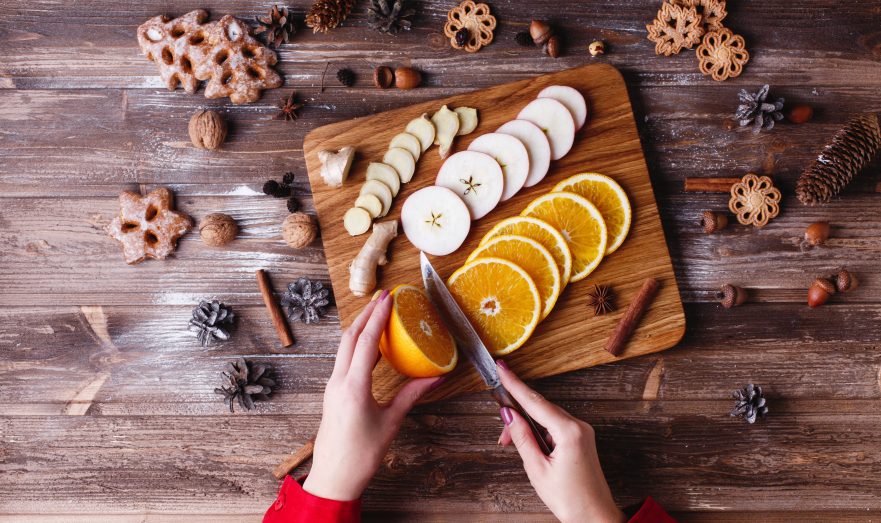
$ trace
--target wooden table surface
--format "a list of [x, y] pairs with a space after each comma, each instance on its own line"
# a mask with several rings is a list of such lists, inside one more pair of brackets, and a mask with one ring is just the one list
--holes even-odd
[[[670, 351], [536, 382], [541, 393], [594, 425], [604, 468], [619, 504], [631, 504], [650, 494], [684, 521], [855, 521], [881, 518], [881, 389], [881, 249], [878, 162], [832, 205], [807, 209], [794, 199], [794, 181], [820, 145], [852, 112], [881, 109], [881, 1], [734, 1], [726, 24], [745, 36], [752, 58], [742, 77], [719, 84], [700, 75], [693, 53], [657, 58], [644, 33], [658, 2], [494, 2], [499, 23], [494, 44], [474, 55], [451, 50], [440, 33], [451, 2], [420, 1], [414, 30], [394, 38], [369, 31], [364, 0], [343, 27], [324, 35], [301, 31], [279, 54], [285, 86], [244, 107], [164, 89], [154, 65], [140, 55], [134, 29], [149, 17], [166, 12], [176, 16], [199, 7], [248, 19], [267, 12], [273, 2], [0, 1], [0, 460], [0, 521], [256, 521], [277, 492], [272, 466], [314, 432], [340, 332], [335, 312], [319, 326], [293, 325], [297, 346], [281, 349], [257, 291], [253, 270], [269, 269], [278, 287], [298, 277], [328, 278], [321, 243], [294, 252], [279, 238], [285, 203], [259, 193], [264, 180], [296, 172], [296, 192], [307, 211], [313, 211], [302, 155], [303, 136], [319, 125], [591, 62], [586, 45], [599, 37], [609, 44], [605, 61], [622, 69], [630, 91], [687, 314], [688, 330], [683, 343]], [[364, 500], [369, 517], [385, 521], [551, 521], [514, 452], [495, 445], [501, 425], [496, 404], [480, 394], [418, 408], [407, 420]], [[199, 219], [211, 212], [230, 213], [242, 226], [241, 236], [226, 249], [208, 250], [193, 232], [181, 240], [176, 258], [129, 267], [102, 228], [116, 212], [118, 192], [172, 187], [180, 209]], [[783, 214], [761, 231], [734, 226], [715, 236], [703, 235], [695, 224], [701, 210], [726, 208], [725, 195], [682, 193], [685, 176], [738, 176], [750, 171], [773, 175], [784, 191]], [[238, 355], [274, 364], [282, 383], [277, 393], [253, 412], [230, 414], [213, 391], [224, 363]], [[758, 134], [728, 126], [741, 88], [754, 90], [766, 82], [778, 96], [816, 107], [815, 121]], [[203, 349], [185, 327], [198, 300], [214, 297], [232, 305], [241, 319], [233, 341]], [[190, 114], [206, 106], [221, 110], [233, 127], [221, 153], [193, 149], [185, 132]], [[843, 266], [860, 275], [861, 289], [812, 311], [803, 302], [810, 279]], [[556, 61], [512, 41], [532, 18], [550, 19], [566, 36], [569, 51]], [[729, 416], [731, 391], [752, 381], [766, 388], [770, 415], [752, 427]], [[373, 89], [370, 71], [379, 64], [409, 64], [426, 72], [425, 86], [409, 92]], [[822, 218], [834, 223], [833, 237], [825, 248], [802, 253], [798, 241], [806, 225]], [[714, 290], [727, 281], [751, 288], [751, 302], [727, 311], [714, 302]], [[309, 103], [295, 123], [273, 120], [275, 104], [293, 88]], [[333, 73], [343, 66], [357, 71], [358, 84], [350, 90], [337, 85]], [[290, 5], [302, 17], [308, 1]], [[318, 90], [327, 62], [327, 89]]]

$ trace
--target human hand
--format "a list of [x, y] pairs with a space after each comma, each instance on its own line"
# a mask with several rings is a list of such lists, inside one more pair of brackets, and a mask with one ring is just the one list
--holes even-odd
[[388, 321], [393, 301], [385, 290], [379, 298], [367, 305], [342, 336], [333, 371], [325, 389], [322, 418], [315, 442], [312, 467], [303, 489], [316, 496], [341, 501], [347, 501], [359, 498], [381, 463], [406, 414], [423, 394], [440, 384], [444, 378], [426, 378], [409, 380], [388, 405], [379, 405], [372, 393], [372, 371], [378, 358], [378, 342]]
[[543, 455], [525, 419], [512, 409], [503, 406], [501, 413], [505, 426], [499, 441], [504, 447], [513, 442], [523, 461], [525, 471], [538, 495], [558, 519], [565, 523], [579, 521], [604, 522], [626, 522], [624, 514], [616, 505], [602, 471], [596, 448], [594, 430], [590, 425], [572, 416], [563, 409], [547, 400], [520, 380], [500, 359], [497, 364], [502, 383], [508, 391], [534, 420], [546, 428], [553, 450], [549, 456]]

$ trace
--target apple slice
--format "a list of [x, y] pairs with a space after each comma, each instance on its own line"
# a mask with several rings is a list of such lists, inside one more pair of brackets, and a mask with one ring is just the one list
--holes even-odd
[[393, 197], [391, 189], [384, 183], [378, 180], [368, 180], [362, 185], [359, 195], [371, 194], [377, 197], [382, 204], [382, 209], [379, 217], [384, 216], [389, 212], [393, 201]]
[[479, 122], [476, 108], [466, 107], [458, 107], [454, 109], [459, 118], [459, 129], [456, 136], [461, 136], [469, 134], [475, 130]]
[[576, 131], [582, 128], [587, 119], [588, 111], [586, 100], [580, 92], [572, 87], [559, 85], [553, 85], [542, 90], [537, 96], [537, 98], [549, 98], [554, 99], [562, 103], [570, 112], [574, 120], [576, 127]]
[[416, 164], [413, 155], [403, 148], [394, 147], [387, 150], [383, 158], [383, 163], [387, 164], [394, 168], [401, 182], [406, 183], [411, 180], [415, 171]]
[[518, 115], [517, 119], [529, 120], [541, 129], [547, 137], [551, 148], [551, 160], [558, 160], [567, 154], [573, 145], [575, 130], [575, 122], [569, 110], [560, 102], [551, 98], [538, 98], [526, 105]]
[[351, 236], [357, 236], [368, 231], [373, 220], [369, 212], [361, 207], [353, 207], [346, 212], [343, 219], [344, 227]]
[[393, 197], [397, 195], [400, 189], [401, 183], [398, 173], [395, 168], [387, 164], [378, 162], [371, 162], [368, 166], [366, 173], [366, 180], [379, 180], [388, 186], [391, 190]]
[[413, 156], [415, 161], [418, 161], [422, 151], [421, 143], [417, 137], [407, 132], [403, 132], [394, 136], [389, 145], [389, 148], [394, 148], [396, 147], [405, 149]]
[[530, 187], [535, 185], [545, 177], [549, 169], [551, 154], [550, 144], [546, 135], [534, 124], [526, 120], [512, 120], [501, 126], [496, 132], [513, 136], [522, 142], [526, 148], [529, 158], [529, 172], [523, 187]]
[[447, 105], [443, 105], [437, 112], [432, 115], [431, 120], [435, 127], [436, 133], [434, 143], [439, 146], [439, 152], [441, 159], [445, 159], [449, 154], [454, 139], [458, 132], [460, 123], [458, 115], [447, 107]]
[[462, 199], [470, 212], [472, 220], [480, 219], [492, 210], [499, 203], [504, 187], [504, 175], [500, 166], [491, 156], [480, 152], [472, 151], [461, 151], [450, 156], [441, 167], [436, 178], [435, 185], [445, 187], [451, 190]]
[[354, 203], [354, 206], [365, 209], [370, 215], [372, 220], [378, 217], [382, 214], [383, 206], [382, 201], [374, 194], [360, 194]]
[[415, 247], [431, 255], [442, 256], [452, 253], [461, 246], [468, 234], [471, 224], [469, 209], [460, 197], [448, 188], [437, 186], [428, 186], [413, 193], [404, 202], [401, 212], [401, 222], [405, 235]]
[[413, 135], [419, 139], [422, 152], [426, 151], [433, 143], [436, 133], [436, 129], [426, 113], [410, 121], [405, 128], [405, 132]]
[[509, 134], [497, 133], [488, 133], [478, 137], [469, 145], [468, 150], [485, 153], [493, 158], [501, 166], [504, 177], [504, 186], [501, 200], [506, 200], [512, 197], [523, 187], [529, 173], [530, 163], [527, 149], [519, 139]]

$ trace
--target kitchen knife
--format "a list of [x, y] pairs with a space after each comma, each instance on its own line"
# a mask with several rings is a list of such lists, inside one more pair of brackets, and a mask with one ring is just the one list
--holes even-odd
[[545, 454], [549, 455], [551, 451], [541, 431], [537, 425], [502, 385], [498, 374], [495, 362], [473, 326], [454, 299], [444, 282], [434, 269], [424, 252], [420, 252], [420, 263], [423, 283], [430, 300], [438, 310], [452, 335], [456, 339], [459, 349], [477, 371], [490, 390], [492, 396], [500, 406], [514, 409], [527, 421], [538, 444]]

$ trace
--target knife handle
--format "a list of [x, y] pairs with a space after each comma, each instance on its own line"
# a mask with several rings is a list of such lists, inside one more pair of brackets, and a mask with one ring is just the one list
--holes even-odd
[[499, 386], [491, 390], [491, 394], [500, 406], [514, 409], [525, 419], [529, 426], [537, 443], [545, 455], [549, 455], [552, 451], [546, 441], [543, 434], [538, 425], [534, 421], [502, 385]]

